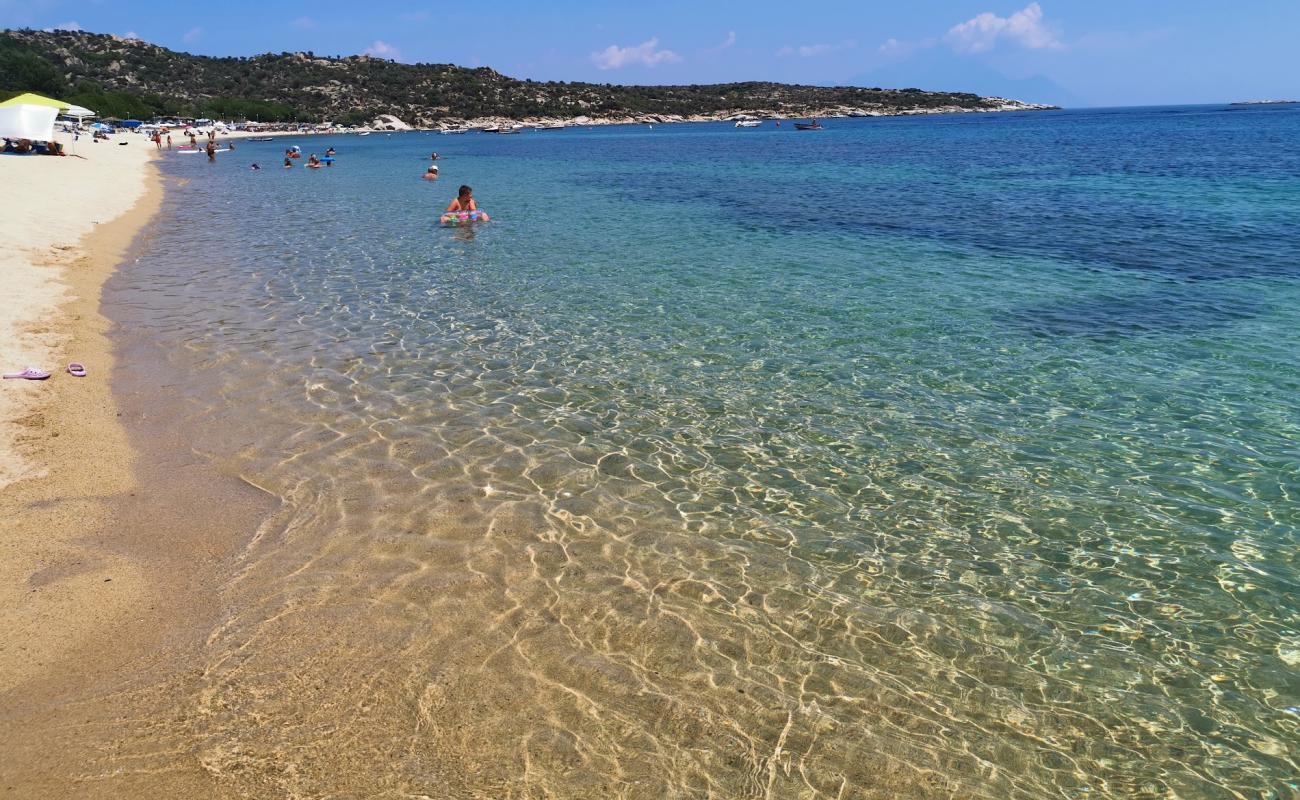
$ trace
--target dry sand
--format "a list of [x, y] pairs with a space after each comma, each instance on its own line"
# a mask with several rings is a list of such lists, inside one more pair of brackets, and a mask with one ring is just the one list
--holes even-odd
[[[51, 466], [39, 459], [40, 439], [31, 440], [23, 422], [31, 410], [73, 382], [61, 369], [67, 365], [65, 354], [83, 362], [87, 358], [68, 351], [73, 325], [54, 323], [59, 309], [88, 290], [98, 299], [99, 283], [85, 284], [87, 250], [80, 240], [99, 226], [123, 216], [143, 198], [150, 180], [146, 169], [151, 154], [141, 139], [122, 146], [83, 138], [75, 145], [82, 157], [0, 156], [0, 181], [10, 199], [0, 220], [0, 268], [6, 302], [0, 305], [0, 365], [4, 372], [16, 372], [31, 364], [59, 374], [45, 382], [9, 381], [0, 386], [0, 489], [18, 479], [41, 474]], [[87, 364], [94, 372], [101, 365]]]

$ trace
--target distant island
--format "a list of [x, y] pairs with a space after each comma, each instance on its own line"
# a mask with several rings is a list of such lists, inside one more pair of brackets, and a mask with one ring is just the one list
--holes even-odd
[[421, 128], [520, 122], [583, 124], [651, 123], [721, 120], [739, 117], [792, 118], [1045, 110], [1053, 107], [969, 93], [877, 88], [805, 86], [765, 82], [669, 86], [630, 86], [511, 78], [486, 67], [468, 68], [447, 64], [405, 64], [364, 55], [327, 57], [305, 52], [219, 58], [182, 53], [136, 39], [77, 31], [20, 30], [0, 31], [0, 99], [24, 91], [42, 92], [94, 110], [104, 117], [147, 119], [159, 116], [360, 125], [387, 114]]
[[1270, 99], [1268, 100], [1251, 100], [1234, 102], [1229, 104], [1235, 106], [1258, 105], [1288, 105], [1300, 103], [1300, 101], [1292, 100], [1286, 100]]

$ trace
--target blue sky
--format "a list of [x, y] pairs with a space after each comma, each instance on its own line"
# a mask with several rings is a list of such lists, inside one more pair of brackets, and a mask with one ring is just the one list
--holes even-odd
[[504, 0], [436, 4], [417, 0], [270, 2], [263, 0], [162, 3], [155, 0], [0, 0], [0, 27], [70, 27], [137, 37], [179, 50], [214, 55], [307, 50], [329, 55], [368, 52], [409, 62], [426, 61], [489, 66], [516, 77], [622, 83], [669, 83], [753, 80], [963, 90], [1078, 106], [1215, 102], [1261, 98], [1300, 98], [1300, 0], [1129, 0], [918, 0], [886, 3], [869, 0], [755, 0], [748, 2], [681, 0], [642, 4], [560, 0], [546, 4]]

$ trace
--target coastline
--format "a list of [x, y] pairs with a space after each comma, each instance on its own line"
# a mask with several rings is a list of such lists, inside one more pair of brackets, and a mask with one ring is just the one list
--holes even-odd
[[[107, 552], [87, 550], [75, 540], [105, 522], [104, 499], [132, 490], [132, 455], [111, 391], [110, 380], [115, 364], [107, 333], [110, 323], [99, 311], [100, 292], [131, 242], [161, 205], [161, 185], [147, 153], [97, 146], [88, 160], [33, 158], [0, 163], [0, 174], [17, 167], [47, 190], [7, 220], [3, 238], [8, 242], [3, 264], [16, 296], [24, 298], [0, 319], [0, 356], [8, 372], [32, 363], [55, 374], [46, 381], [5, 381], [0, 398], [0, 537], [6, 554], [0, 569], [0, 623], [8, 633], [0, 650], [0, 693], [31, 678], [143, 596], [143, 577], [133, 566]], [[72, 360], [88, 365], [87, 378], [73, 378], [62, 368]], [[99, 207], [93, 200], [107, 189], [114, 194]]]
[[[231, 476], [224, 476], [195, 457], [159, 389], [170, 379], [131, 350], [104, 300], [109, 282], [143, 241], [166, 203], [164, 182], [153, 147], [100, 145], [86, 154], [110, 153], [94, 174], [65, 169], [90, 162], [33, 156], [27, 174], [48, 188], [15, 226], [2, 229], [17, 265], [6, 264], [20, 294], [30, 289], [37, 299], [3, 322], [22, 337], [5, 337], [5, 359], [15, 352], [55, 373], [46, 382], [4, 381], [6, 439], [0, 453], [14, 476], [0, 488], [0, 583], [0, 624], [6, 632], [0, 647], [0, 783], [23, 796], [70, 796], [89, 791], [100, 797], [225, 796], [196, 756], [165, 759], [163, 765], [146, 771], [124, 767], [119, 755], [124, 745], [178, 719], [190, 706], [204, 642], [220, 618], [219, 588], [237, 551], [269, 510], [267, 496]], [[86, 364], [88, 377], [76, 379], [62, 370], [69, 360]]]
[[[18, 179], [46, 189], [6, 222], [4, 265], [15, 295], [25, 299], [3, 319], [2, 351], [6, 371], [34, 363], [54, 374], [46, 381], [4, 381], [2, 413], [0, 520], [0, 624], [6, 632], [0, 653], [0, 750], [7, 754], [1, 774], [8, 788], [41, 792], [67, 791], [78, 760], [77, 731], [59, 709], [75, 697], [93, 696], [130, 679], [130, 671], [113, 669], [140, 651], [142, 610], [161, 607], [157, 570], [121, 546], [144, 531], [125, 524], [120, 500], [136, 496], [138, 460], [113, 391], [113, 377], [120, 364], [109, 334], [112, 324], [100, 307], [102, 290], [163, 202], [162, 178], [144, 147], [92, 146], [86, 138], [76, 144], [88, 159], [29, 158], [17, 163]], [[74, 379], [62, 368], [71, 360], [86, 364], [88, 376]], [[8, 160], [0, 163], [0, 176], [10, 169]], [[65, 739], [62, 747], [50, 747], [55, 738]]]

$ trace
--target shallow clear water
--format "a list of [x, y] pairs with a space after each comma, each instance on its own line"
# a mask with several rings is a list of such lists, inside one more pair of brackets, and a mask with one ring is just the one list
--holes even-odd
[[[225, 589], [230, 619], [211, 636], [196, 715], [136, 747], [144, 766], [166, 758], [179, 736], [212, 773], [252, 796], [731, 797], [1293, 797], [1300, 744], [1300, 412], [1300, 245], [1300, 111], [1201, 107], [841, 121], [818, 133], [708, 125], [448, 137], [422, 134], [300, 139], [305, 151], [338, 147], [338, 165], [318, 172], [278, 168], [285, 142], [240, 145], [213, 165], [194, 155], [163, 163], [176, 185], [140, 261], [121, 272], [106, 298], [125, 340], [154, 342], [154, 360], [175, 374], [197, 452], [282, 499]], [[432, 221], [464, 181], [496, 220], [475, 229], [439, 230]], [[432, 149], [442, 154], [440, 182], [420, 181]]]

